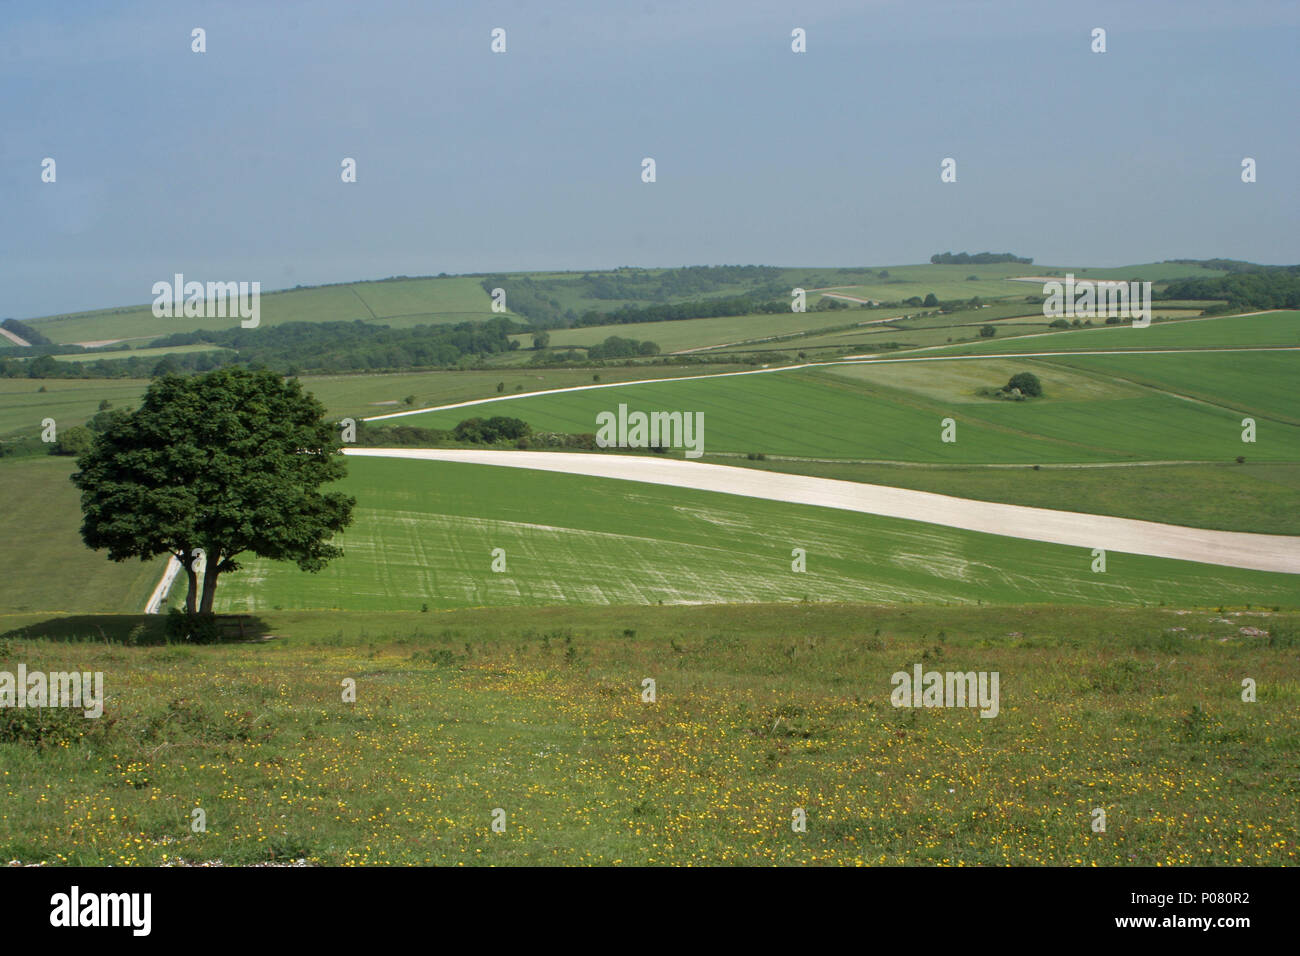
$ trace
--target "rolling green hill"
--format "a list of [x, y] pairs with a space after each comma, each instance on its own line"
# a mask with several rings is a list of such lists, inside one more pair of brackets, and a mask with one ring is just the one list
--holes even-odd
[[[1082, 462], [1153, 460], [1229, 461], [1242, 453], [1239, 401], [1223, 407], [1196, 403], [1118, 380], [1103, 379], [1027, 360], [974, 360], [840, 365], [820, 368], [622, 386], [515, 399], [403, 417], [403, 424], [448, 429], [467, 417], [501, 415], [523, 418], [539, 430], [594, 434], [597, 414], [627, 404], [630, 409], [703, 412], [705, 418], [705, 451], [959, 464]], [[1034, 370], [1044, 382], [1045, 398], [1029, 402], [1005, 402], [978, 396], [976, 388], [1003, 386], [1013, 371]], [[1266, 444], [1246, 447], [1253, 460], [1300, 461], [1300, 426], [1279, 423]], [[955, 443], [941, 442], [941, 420], [952, 417], [959, 426]], [[1251, 393], [1249, 387], [1237, 394], [1244, 403]]]
[[[460, 463], [350, 458], [348, 478], [339, 486], [359, 499], [358, 520], [338, 539], [346, 554], [317, 575], [255, 559], [220, 585], [217, 604], [225, 611], [300, 609], [388, 610], [513, 605], [730, 603], [762, 601], [971, 602], [1090, 604], [1300, 604], [1295, 576], [1244, 571], [1112, 553], [1106, 574], [1091, 573], [1089, 551], [956, 530], [916, 522], [646, 484]], [[791, 548], [807, 549], [808, 572], [791, 572]], [[490, 570], [495, 548], [504, 549], [506, 573]]]

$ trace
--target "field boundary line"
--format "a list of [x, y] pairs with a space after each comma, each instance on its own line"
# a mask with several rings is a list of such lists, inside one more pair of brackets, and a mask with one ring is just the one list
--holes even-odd
[[625, 382], [599, 383], [515, 393], [361, 418], [366, 422], [370, 422], [541, 396], [640, 385], [789, 372], [812, 368], [826, 368], [844, 365], [864, 365], [914, 362], [1047, 357], [1051, 356], [1137, 354], [1164, 354], [1267, 351], [1300, 351], [1300, 346], [1264, 347], [1249, 348], [1163, 349], [1131, 350], [1075, 350], [1064, 352], [1010, 353], [884, 358], [875, 355], [853, 356], [827, 362], [812, 362], [730, 372], [634, 380]]

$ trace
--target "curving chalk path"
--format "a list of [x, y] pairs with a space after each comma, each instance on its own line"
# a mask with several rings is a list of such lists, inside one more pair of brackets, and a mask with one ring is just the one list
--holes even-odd
[[933, 493], [847, 481], [770, 472], [724, 465], [629, 455], [515, 451], [385, 448], [344, 448], [346, 455], [454, 462], [509, 467], [650, 483], [914, 520], [961, 529], [1083, 548], [1105, 550], [1254, 570], [1300, 574], [1300, 537], [1208, 530], [1136, 520], [957, 498]]

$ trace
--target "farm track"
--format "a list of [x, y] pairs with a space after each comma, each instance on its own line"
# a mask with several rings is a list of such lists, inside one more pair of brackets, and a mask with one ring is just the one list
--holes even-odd
[[656, 484], [892, 517], [984, 533], [1090, 549], [1097, 549], [1261, 571], [1300, 574], [1300, 537], [1208, 530], [1129, 519], [957, 498], [939, 494], [847, 481], [756, 470], [725, 465], [638, 456], [490, 450], [347, 448], [344, 453], [350, 455], [464, 463], [518, 468]]
[[427, 413], [562, 393], [626, 387], [630, 386], [788, 372], [805, 369], [852, 365], [865, 365], [913, 362], [1066, 357], [1088, 355], [1220, 353], [1300, 351], [1300, 346], [1261, 346], [1224, 348], [1124, 350], [1075, 350], [1051, 352], [995, 353], [964, 355], [881, 358], [874, 355], [851, 356], [831, 361], [805, 363], [740, 371], [583, 385], [517, 393], [367, 417], [363, 421], [377, 421]]

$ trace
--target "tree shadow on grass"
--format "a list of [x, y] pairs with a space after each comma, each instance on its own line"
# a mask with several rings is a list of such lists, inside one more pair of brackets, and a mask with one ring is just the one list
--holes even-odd
[[170, 629], [168, 615], [122, 614], [63, 615], [23, 625], [0, 634], [0, 640], [42, 640], [73, 643], [90, 642], [131, 646], [178, 644], [261, 642], [272, 638], [266, 621], [254, 615], [215, 615], [204, 639], [195, 640], [177, 632], [175, 624]]

